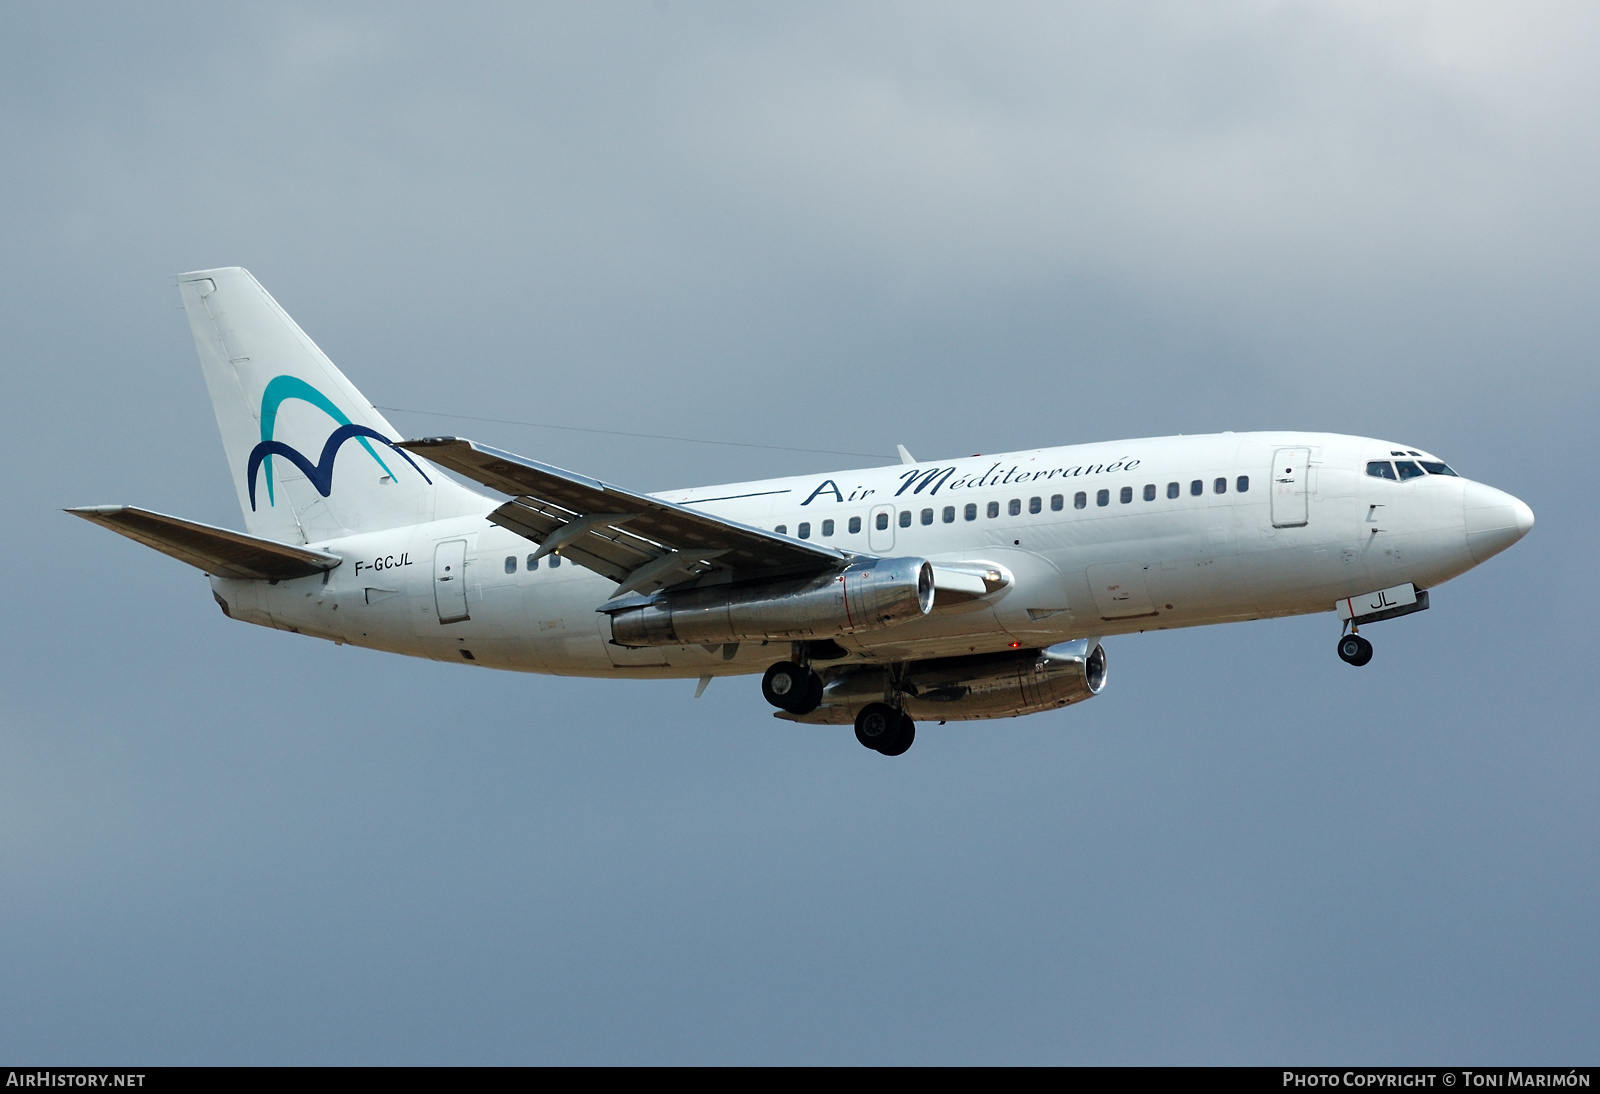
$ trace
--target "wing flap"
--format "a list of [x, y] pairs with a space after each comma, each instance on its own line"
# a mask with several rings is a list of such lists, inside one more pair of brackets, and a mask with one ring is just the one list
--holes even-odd
[[[736, 579], [828, 570], [844, 564], [850, 557], [836, 549], [779, 535], [611, 485], [460, 438], [442, 437], [400, 442], [399, 447], [425, 455], [430, 461], [514, 498], [490, 514], [488, 519], [540, 545], [555, 536], [561, 556], [620, 582], [623, 589], [663, 588], [696, 579], [714, 570], [731, 570]], [[674, 561], [650, 570], [648, 578], [635, 582], [630, 578], [671, 555]]]
[[339, 566], [343, 558], [338, 554], [283, 543], [129, 506], [108, 505], [71, 508], [65, 511], [95, 523], [206, 572], [223, 577], [270, 580], [282, 580], [313, 575]]

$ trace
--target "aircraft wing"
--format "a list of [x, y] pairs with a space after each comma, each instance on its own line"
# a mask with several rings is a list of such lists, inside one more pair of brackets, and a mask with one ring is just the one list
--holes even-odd
[[400, 442], [399, 446], [497, 491], [515, 496], [490, 514], [488, 519], [541, 545], [540, 555], [559, 551], [561, 556], [620, 583], [613, 596], [634, 592], [651, 593], [719, 571], [731, 571], [735, 580], [840, 569], [851, 557], [835, 549], [740, 524], [684, 506], [643, 495], [460, 438], [440, 437]]
[[224, 577], [271, 580], [280, 580], [308, 576], [335, 568], [343, 561], [339, 554], [279, 542], [128, 506], [107, 505], [72, 508], [65, 511], [100, 525], [211, 574]]

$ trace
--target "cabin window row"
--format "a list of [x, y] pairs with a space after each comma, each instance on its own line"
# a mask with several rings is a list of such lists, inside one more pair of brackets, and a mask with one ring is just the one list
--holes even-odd
[[[910, 509], [899, 510], [897, 521], [900, 528], [910, 528], [915, 520], [923, 526], [935, 524], [935, 508], [923, 508], [919, 514]], [[943, 507], [937, 517], [943, 524], [956, 523], [958, 507], [950, 505]], [[967, 503], [961, 510], [961, 518], [970, 522], [978, 519], [979, 507], [978, 503]], [[1217, 477], [1210, 483], [1213, 494], [1226, 494], [1230, 488], [1227, 477]], [[1023, 507], [1022, 498], [1012, 498], [1005, 504], [1008, 516], [1021, 516]], [[1026, 501], [1029, 514], [1040, 514], [1044, 508], [1043, 496], [1033, 496]], [[986, 502], [984, 512], [989, 519], [1001, 516], [1001, 503], [997, 500]], [[881, 532], [889, 528], [890, 514], [886, 511], [875, 514], [874, 525]], [[1103, 507], [1111, 504], [1111, 490], [1102, 488], [1095, 495], [1095, 505]], [[1250, 477], [1242, 474], [1235, 479], [1233, 489], [1242, 494], [1250, 489]], [[1206, 486], [1205, 480], [1195, 479], [1188, 485], [1191, 496], [1203, 496]], [[1181, 483], [1174, 481], [1167, 484], [1164, 495], [1169, 499], [1181, 497]], [[796, 528], [798, 539], [811, 539], [812, 527], [811, 522], [801, 522]], [[1049, 499], [1050, 511], [1063, 511], [1066, 497], [1058, 493]], [[1134, 487], [1120, 487], [1119, 502], [1129, 505], [1134, 499]], [[1141, 490], [1145, 502], [1157, 500], [1156, 484], [1145, 484]], [[1088, 493], [1081, 491], [1073, 496], [1074, 509], [1085, 509], [1088, 505]], [[834, 520], [821, 521], [821, 535], [825, 538], [834, 535]], [[860, 533], [861, 517], [850, 517], [848, 527], [850, 534]], [[788, 525], [780, 524], [773, 529], [779, 534], [788, 535]]]
[[[1227, 477], [1217, 477], [1211, 481], [1211, 492], [1220, 496], [1229, 492], [1229, 483]], [[1202, 479], [1193, 479], [1189, 484], [1189, 494], [1196, 497], [1205, 495], [1207, 483]], [[1165, 495], [1169, 499], [1178, 499], [1182, 494], [1181, 482], [1174, 481], [1166, 484]], [[1111, 490], [1102, 488], [1095, 494], [1095, 504], [1100, 507], [1108, 506], [1111, 502]], [[1232, 489], [1239, 493], [1247, 492], [1250, 487], [1249, 475], [1236, 476]], [[1134, 498], [1134, 489], [1130, 485], [1120, 488], [1118, 499], [1121, 504], [1131, 504]], [[1155, 501], [1158, 493], [1156, 484], [1145, 484], [1142, 489], [1142, 499], [1147, 502]], [[1074, 497], [1074, 507], [1080, 509], [1087, 508], [1088, 500], [1087, 492], [1078, 492]]]
[[[504, 573], [513, 575], [518, 569], [518, 559], [516, 555], [505, 556], [504, 565]], [[526, 570], [533, 571], [538, 570], [540, 560], [536, 553], [530, 553], [526, 556], [525, 565]], [[561, 558], [556, 554], [551, 554], [545, 559], [550, 569], [560, 568]]]

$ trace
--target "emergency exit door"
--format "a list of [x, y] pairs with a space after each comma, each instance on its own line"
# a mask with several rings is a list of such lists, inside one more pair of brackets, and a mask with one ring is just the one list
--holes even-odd
[[1274, 527], [1288, 527], [1303, 526], [1308, 523], [1308, 481], [1307, 466], [1310, 454], [1310, 448], [1285, 448], [1276, 451], [1270, 481], [1272, 485], [1271, 499], [1272, 521]]
[[869, 549], [880, 555], [893, 550], [895, 541], [895, 510], [893, 506], [884, 505], [873, 508], [869, 515]]
[[439, 624], [446, 624], [469, 619], [465, 576], [465, 557], [467, 544], [465, 540], [453, 540], [437, 543], [434, 564], [434, 589]]

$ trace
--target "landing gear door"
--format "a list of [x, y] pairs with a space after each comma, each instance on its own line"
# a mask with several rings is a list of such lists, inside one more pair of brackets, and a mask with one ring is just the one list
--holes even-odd
[[1271, 499], [1272, 521], [1274, 528], [1303, 526], [1308, 523], [1308, 478], [1309, 448], [1278, 449], [1273, 458], [1275, 462], [1271, 470]]
[[465, 557], [467, 544], [465, 540], [449, 540], [436, 545], [434, 564], [434, 589], [439, 624], [446, 624], [469, 619], [465, 576]]

